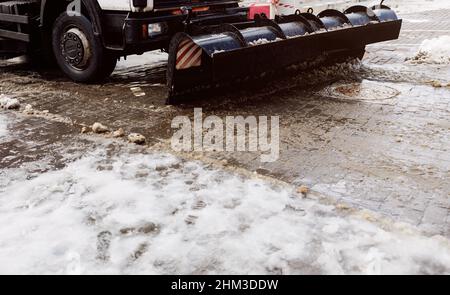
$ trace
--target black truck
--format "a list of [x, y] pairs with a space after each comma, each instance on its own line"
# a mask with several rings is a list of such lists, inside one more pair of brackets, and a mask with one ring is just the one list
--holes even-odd
[[30, 0], [5, 1], [0, 0], [0, 55], [4, 57], [27, 54], [40, 63], [56, 63], [67, 76], [78, 83], [98, 82], [107, 77], [113, 72], [119, 57], [160, 49], [169, 52], [168, 75], [169, 98], [179, 95], [193, 86], [212, 84], [245, 76], [283, 68], [322, 56], [333, 58], [344, 56], [362, 58], [367, 44], [395, 39], [399, 36], [401, 24], [394, 11], [382, 4], [374, 7], [353, 6], [343, 12], [329, 9], [314, 15], [312, 11], [304, 12], [297, 10], [295, 14], [277, 16], [272, 20], [266, 14], [249, 15], [249, 7], [241, 7], [238, 0]]

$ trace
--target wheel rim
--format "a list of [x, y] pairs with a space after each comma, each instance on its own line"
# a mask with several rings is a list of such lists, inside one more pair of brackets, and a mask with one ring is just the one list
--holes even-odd
[[63, 35], [60, 43], [62, 55], [68, 65], [77, 70], [82, 70], [86, 69], [89, 63], [91, 56], [91, 51], [89, 42], [86, 36], [80, 29], [76, 28], [70, 28]]

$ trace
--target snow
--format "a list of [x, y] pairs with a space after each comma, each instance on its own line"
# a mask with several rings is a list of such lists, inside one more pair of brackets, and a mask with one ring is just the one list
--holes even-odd
[[253, 46], [265, 44], [272, 42], [265, 38], [261, 38], [256, 40], [255, 40], [251, 42], [248, 42], [248, 45]]
[[363, 215], [343, 213], [331, 205], [323, 205], [314, 200], [299, 197], [293, 188], [272, 184], [266, 181], [239, 177], [227, 172], [206, 167], [198, 162], [183, 161], [171, 155], [156, 153], [147, 154], [124, 151], [112, 156], [104, 146], [100, 145], [60, 170], [47, 172], [30, 179], [21, 170], [3, 169], [8, 181], [0, 181], [0, 230], [0, 274], [43, 274], [230, 274], [257, 274], [276, 273], [293, 274], [312, 273], [339, 274], [346, 273], [369, 274], [387, 273], [402, 274], [431, 273], [450, 273], [450, 245], [447, 239], [424, 237], [407, 225], [395, 224], [381, 226], [370, 222]]
[[219, 54], [225, 52], [225, 50], [215, 50], [212, 54], [212, 55]]
[[445, 64], [450, 64], [450, 36], [441, 36], [436, 38], [424, 40], [415, 56], [412, 59], [413, 62], [420, 63]]
[[10, 97], [3, 94], [0, 94], [0, 107], [6, 109], [16, 109], [20, 108], [20, 103], [17, 99], [13, 98], [10, 98]]
[[248, 43], [249, 46], [254, 46], [261, 45], [274, 42], [281, 41], [284, 39], [278, 38], [278, 37], [273, 40], [269, 40], [265, 38], [260, 38], [256, 40], [249, 42]]
[[150, 51], [152, 52], [148, 52], [141, 55], [133, 55], [129, 56], [128, 55], [126, 59], [121, 59], [118, 63], [116, 69], [117, 70], [122, 70], [130, 67], [134, 67], [141, 66], [146, 64], [151, 65], [163, 63], [166, 63], [168, 59], [168, 54], [164, 52], [158, 51]]
[[7, 127], [7, 123], [6, 116], [0, 113], [0, 139], [1, 139], [6, 136], [8, 132]]

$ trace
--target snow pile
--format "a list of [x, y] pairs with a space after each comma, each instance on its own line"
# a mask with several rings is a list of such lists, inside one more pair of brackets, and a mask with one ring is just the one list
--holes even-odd
[[20, 107], [20, 103], [17, 99], [11, 98], [3, 94], [0, 94], [0, 107], [6, 109], [19, 109]]
[[242, 179], [222, 171], [208, 169], [198, 163], [181, 161], [171, 155], [122, 153], [111, 157], [103, 147], [86, 154], [62, 170], [42, 174], [30, 181], [18, 170], [18, 177], [12, 177], [13, 171], [6, 171], [10, 180], [0, 188], [0, 257], [0, 273], [69, 274], [87, 273], [206, 274], [245, 274], [364, 273], [368, 274], [383, 273], [450, 273], [450, 245], [446, 239], [427, 238], [413, 232], [407, 226], [402, 230], [388, 231], [359, 217], [345, 215], [332, 206], [321, 205], [312, 200], [302, 199], [289, 188], [272, 186], [260, 180]]
[[424, 40], [421, 45], [419, 50], [415, 56], [411, 60], [412, 62], [419, 63], [449, 64], [450, 64], [450, 36], [441, 36], [437, 38]]

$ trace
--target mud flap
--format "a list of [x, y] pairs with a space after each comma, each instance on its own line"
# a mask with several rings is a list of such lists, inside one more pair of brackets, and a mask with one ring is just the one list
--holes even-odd
[[210, 33], [197, 36], [191, 36], [184, 33], [179, 33], [172, 39], [169, 52], [169, 61], [167, 75], [169, 91], [168, 103], [179, 102], [186, 93], [230, 82], [237, 79], [245, 77], [259, 75], [268, 71], [275, 71], [305, 62], [320, 56], [325, 56], [328, 62], [339, 61], [349, 57], [363, 58], [365, 46], [369, 44], [391, 40], [398, 39], [402, 22], [389, 7], [381, 6], [372, 9], [361, 6], [353, 6], [343, 13], [336, 10], [326, 10], [317, 15], [309, 13], [298, 13], [294, 15], [279, 17], [273, 20], [258, 17], [252, 25], [242, 28], [227, 24], [221, 26]]

